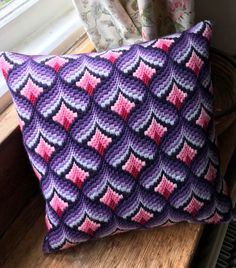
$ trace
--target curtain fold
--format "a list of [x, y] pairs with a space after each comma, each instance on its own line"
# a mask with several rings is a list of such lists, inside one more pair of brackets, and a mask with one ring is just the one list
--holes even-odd
[[182, 31], [193, 25], [194, 15], [194, 0], [100, 0], [74, 0], [74, 4], [76, 7], [89, 37], [98, 51], [105, 50], [142, 41], [148, 41], [161, 36], [178, 31]]

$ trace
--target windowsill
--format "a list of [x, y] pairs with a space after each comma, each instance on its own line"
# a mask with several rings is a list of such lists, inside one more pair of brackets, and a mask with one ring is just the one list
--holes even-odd
[[[59, 7], [54, 11], [59, 14], [55, 15], [49, 16], [51, 11], [44, 10], [47, 6], [48, 10], [52, 10], [51, 2], [44, 0], [20, 0], [19, 3], [22, 2], [26, 4], [15, 10], [5, 18], [0, 18], [0, 36], [8, 36], [8, 38], [3, 39], [0, 45], [0, 51], [12, 51], [27, 54], [31, 54], [36, 55], [61, 54], [68, 50], [75, 41], [81, 39], [86, 35], [79, 17], [76, 10], [73, 5], [65, 4], [64, 0], [58, 0]], [[5, 110], [12, 101], [9, 92], [6, 87], [6, 84], [1, 74], [0, 76], [0, 113]], [[37, 14], [37, 12], [42, 13], [43, 11], [42, 18], [46, 21], [43, 21], [36, 23], [34, 18]], [[22, 36], [17, 38], [18, 28], [22, 28]], [[28, 24], [33, 29], [29, 30]], [[18, 1], [14, 1], [13, 4]], [[8, 23], [7, 20], [11, 20]]]
[[[0, 145], [3, 143], [18, 126], [18, 117], [15, 109], [14, 104], [10, 104], [8, 108], [3, 111], [0, 115]], [[70, 49], [65, 52], [65, 54], [69, 54], [88, 53], [94, 51], [94, 46], [90, 40], [87, 37], [79, 40], [75, 43], [73, 45]]]

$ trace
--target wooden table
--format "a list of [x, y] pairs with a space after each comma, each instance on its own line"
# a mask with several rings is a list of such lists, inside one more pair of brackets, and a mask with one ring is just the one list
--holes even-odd
[[121, 267], [119, 268], [145, 267], [152, 268], [150, 267], [175, 268], [188, 267], [203, 229], [203, 225], [182, 223], [167, 227], [159, 227], [149, 230], [122, 233], [96, 241], [85, 242], [71, 249], [51, 255], [44, 255], [41, 250], [42, 243], [45, 233], [45, 229], [43, 209], [43, 202], [40, 196], [37, 196], [25, 210], [0, 242], [0, 255], [5, 257], [4, 267], [21, 268], [42, 267], [63, 268], [61, 267], [106, 268]]

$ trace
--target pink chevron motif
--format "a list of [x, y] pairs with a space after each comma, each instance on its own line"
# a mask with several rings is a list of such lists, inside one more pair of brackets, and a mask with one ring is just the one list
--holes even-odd
[[201, 112], [197, 120], [196, 119], [196, 124], [197, 124], [203, 128], [204, 129], [206, 129], [210, 120], [210, 116], [207, 113], [203, 107], [201, 108]]
[[72, 166], [72, 167], [69, 172], [65, 177], [71, 181], [79, 188], [81, 188], [85, 180], [89, 177], [89, 173], [86, 171], [85, 171], [79, 167], [78, 167], [76, 163], [74, 162]]
[[219, 223], [222, 219], [222, 217], [223, 216], [219, 215], [216, 211], [213, 216], [208, 219], [207, 222], [209, 224], [215, 224]]
[[131, 174], [134, 178], [137, 178], [139, 174], [140, 173], [142, 168], [146, 165], [145, 161], [143, 161], [141, 160], [132, 153], [130, 153], [130, 155], [128, 159], [124, 165], [123, 164], [122, 169], [126, 171]]
[[59, 217], [61, 216], [64, 211], [68, 206], [68, 203], [61, 199], [57, 193], [55, 191], [53, 197], [50, 202], [51, 207], [52, 207]]
[[82, 226], [81, 224], [78, 228], [78, 230], [88, 234], [91, 235], [93, 235], [95, 231], [99, 228], [100, 228], [101, 224], [99, 223], [97, 223], [93, 221], [87, 216], [86, 215], [84, 222], [83, 220]]
[[176, 157], [185, 163], [186, 163], [186, 165], [190, 166], [191, 163], [194, 157], [196, 156], [197, 152], [197, 151], [189, 146], [187, 142], [184, 142], [184, 144], [181, 150], [177, 156]]
[[189, 60], [186, 64], [186, 67], [190, 68], [196, 75], [197, 76], [199, 75], [201, 68], [203, 64], [203, 62], [200, 58], [195, 52], [194, 49]]
[[68, 60], [62, 57], [58, 56], [54, 57], [52, 57], [52, 58], [45, 62], [45, 64], [51, 67], [57, 72], [59, 72], [63, 65], [64, 66], [68, 61]]
[[156, 73], [156, 70], [153, 68], [152, 68], [146, 64], [141, 60], [138, 67], [133, 74], [134, 77], [136, 77], [142, 81], [143, 81], [144, 84], [147, 85], [149, 84], [149, 82], [154, 74]]
[[43, 138], [44, 137], [40, 137], [39, 143], [38, 144], [36, 148], [35, 147], [35, 152], [41, 156], [46, 162], [50, 162], [49, 161], [53, 153], [54, 151], [55, 153], [55, 148], [46, 142]]
[[26, 85], [24, 86], [20, 92], [22, 96], [26, 97], [33, 105], [37, 102], [36, 101], [41, 94], [43, 93], [44, 89], [41, 87], [40, 87], [33, 82], [31, 78], [30, 77], [27, 81]]
[[202, 35], [209, 40], [211, 40], [212, 36], [212, 32], [209, 26], [207, 25]]
[[135, 216], [132, 217], [132, 220], [142, 225], [146, 224], [152, 217], [153, 219], [154, 214], [153, 216], [153, 213], [149, 213], [149, 212], [145, 210], [141, 207], [138, 212], [137, 212]]
[[18, 123], [21, 130], [22, 132], [24, 125], [25, 127], [25, 122], [19, 117], [18, 119]]
[[100, 202], [104, 203], [106, 205], [112, 209], [113, 210], [117, 207], [118, 203], [123, 199], [123, 195], [121, 194], [119, 194], [113, 190], [108, 186], [108, 187], [104, 195], [100, 198]]
[[86, 69], [83, 75], [80, 80], [76, 82], [76, 86], [81, 88], [88, 92], [89, 95], [92, 96], [95, 89], [98, 84], [101, 83], [101, 79], [96, 77], [93, 75], [87, 70]]
[[71, 125], [77, 116], [77, 112], [74, 112], [69, 109], [65, 104], [66, 103], [62, 102], [60, 108], [56, 114], [52, 117], [53, 120], [57, 122], [61, 125], [68, 131]]
[[163, 175], [161, 180], [159, 184], [155, 187], [154, 191], [157, 192], [158, 192], [166, 199], [168, 199], [171, 194], [174, 190], [176, 187], [177, 189], [177, 184], [172, 182], [171, 181], [167, 179], [165, 175]]
[[34, 166], [32, 166], [32, 168], [35, 174], [39, 181], [41, 180], [42, 176]]
[[175, 105], [178, 110], [181, 108], [183, 102], [187, 96], [187, 94], [180, 90], [174, 82], [172, 89], [166, 99], [174, 105]]
[[196, 216], [200, 209], [203, 207], [204, 203], [202, 202], [201, 202], [194, 197], [193, 197], [189, 203], [184, 209], [184, 211], [187, 211], [188, 213], [194, 215], [192, 216]]
[[161, 139], [167, 131], [167, 128], [163, 126], [159, 123], [158, 124], [155, 118], [152, 118], [151, 124], [150, 124], [148, 128], [144, 133], [145, 135], [150, 137], [152, 139], [159, 145]]
[[213, 182], [215, 180], [217, 173], [217, 171], [215, 167], [210, 163], [210, 164], [207, 171], [206, 175], [203, 177], [210, 182]]
[[159, 48], [163, 50], [167, 53], [168, 52], [170, 47], [174, 42], [174, 40], [168, 39], [158, 39], [153, 46], [155, 48]]
[[110, 51], [107, 52], [102, 55], [101, 56], [101, 57], [106, 59], [108, 60], [113, 64], [116, 62], [120, 55], [122, 55], [122, 52]]
[[134, 103], [130, 101], [126, 98], [120, 93], [119, 93], [118, 97], [115, 103], [111, 106], [111, 110], [117, 113], [118, 114], [125, 120], [127, 119], [129, 114], [134, 107], [135, 107], [135, 103]]
[[71, 248], [75, 246], [74, 244], [67, 241], [66, 241], [64, 245], [62, 246], [61, 250], [67, 249]]
[[90, 146], [94, 148], [100, 155], [103, 155], [105, 151], [105, 150], [112, 141], [112, 139], [104, 134], [97, 128], [96, 129], [95, 133], [92, 137], [91, 140], [87, 142], [88, 146]]

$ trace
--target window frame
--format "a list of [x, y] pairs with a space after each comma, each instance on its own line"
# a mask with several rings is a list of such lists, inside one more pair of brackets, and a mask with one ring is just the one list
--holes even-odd
[[[12, 51], [30, 54], [61, 54], [67, 50], [85, 34], [82, 24], [72, 0], [16, 0], [8, 4], [0, 10], [0, 35], [1, 39], [0, 46], [0, 51]], [[0, 75], [0, 113], [4, 111], [12, 102], [10, 95], [2, 75]]]

